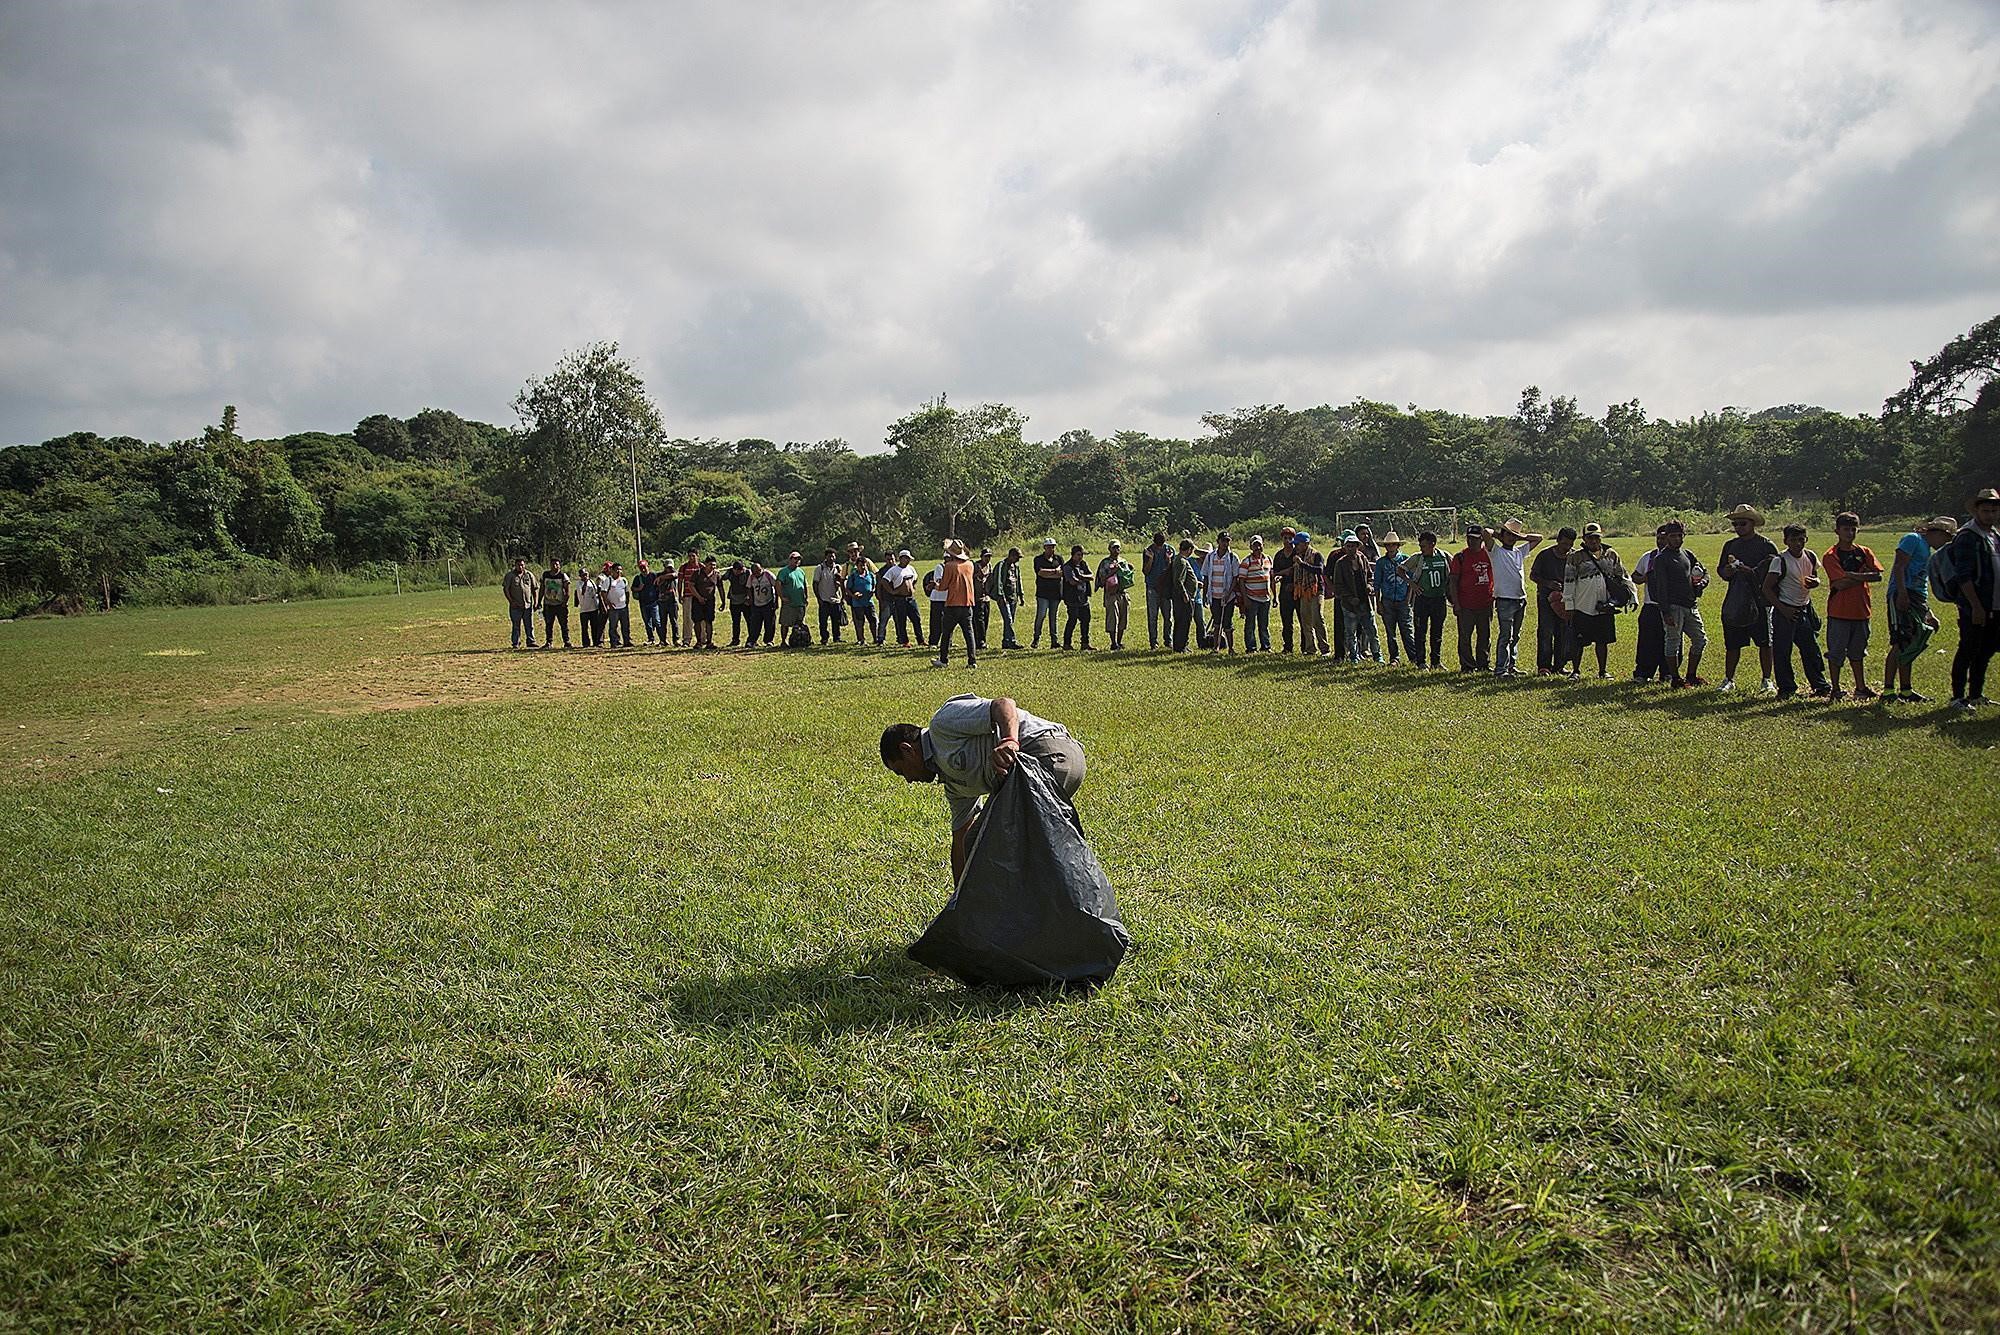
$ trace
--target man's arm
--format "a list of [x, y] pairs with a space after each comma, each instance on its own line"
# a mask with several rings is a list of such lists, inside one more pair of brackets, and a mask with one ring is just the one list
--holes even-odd
[[1764, 600], [1774, 607], [1782, 606], [1778, 597], [1778, 592], [1782, 576], [1781, 570], [1771, 570], [1765, 577], [1763, 587]]
[[1906, 580], [1906, 571], [1910, 561], [1910, 554], [1899, 547], [1895, 553], [1892, 567], [1891, 582], [1895, 591], [1894, 598], [1896, 608], [1901, 611], [1908, 611], [1910, 598]]
[[969, 820], [964, 824], [952, 831], [950, 855], [953, 883], [955, 887], [962, 878], [966, 861], [969, 854], [969, 835], [973, 822]]
[[1005, 696], [994, 699], [990, 708], [990, 715], [997, 737], [993, 758], [995, 774], [1003, 778], [1010, 771], [1019, 755], [1019, 714], [1015, 700]]

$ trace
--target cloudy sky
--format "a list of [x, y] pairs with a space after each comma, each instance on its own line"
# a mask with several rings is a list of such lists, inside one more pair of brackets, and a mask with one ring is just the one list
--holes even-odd
[[191, 435], [233, 401], [249, 435], [348, 428], [363, 415], [437, 406], [504, 423], [518, 387], [575, 346], [616, 339], [647, 379], [673, 433], [880, 444], [885, 424], [933, 395], [1014, 403], [1040, 439], [1073, 427], [1196, 435], [1204, 411], [1370, 399], [1503, 413], [1531, 381], [1592, 409], [1636, 397], [1659, 416], [1799, 401], [1867, 412], [1907, 379], [1907, 364], [2000, 308], [2000, 4], [1986, 0], [1481, 0], [756, 3], [76, 3], [0, 0], [0, 443], [84, 429], [162, 439]]

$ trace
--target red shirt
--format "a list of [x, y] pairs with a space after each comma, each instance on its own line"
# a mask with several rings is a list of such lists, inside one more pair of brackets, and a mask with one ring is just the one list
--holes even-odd
[[[1835, 544], [1822, 555], [1822, 565], [1829, 585], [1836, 576], [1868, 573], [1881, 574], [1883, 569], [1871, 549], [1858, 544], [1844, 552]], [[1872, 617], [1871, 585], [1867, 582], [1860, 582], [1843, 589], [1833, 590], [1829, 596], [1827, 614], [1829, 618], [1866, 621]]]
[[1477, 550], [1465, 549], [1453, 555], [1450, 561], [1450, 571], [1456, 607], [1474, 611], [1492, 606], [1494, 602], [1492, 560], [1484, 547]]

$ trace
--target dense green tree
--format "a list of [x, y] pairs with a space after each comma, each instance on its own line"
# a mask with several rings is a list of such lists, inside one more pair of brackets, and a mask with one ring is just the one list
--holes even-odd
[[566, 355], [547, 376], [528, 381], [514, 402], [522, 426], [509, 472], [509, 498], [522, 520], [521, 530], [541, 552], [580, 551], [615, 527], [614, 517], [632, 503], [632, 462], [635, 455], [649, 459], [665, 447], [660, 417], [635, 369], [619, 355], [616, 343], [598, 343]]

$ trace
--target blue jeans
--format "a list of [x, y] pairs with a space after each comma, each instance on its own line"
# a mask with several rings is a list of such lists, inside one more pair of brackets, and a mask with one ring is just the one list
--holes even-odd
[[1009, 599], [999, 599], [997, 603], [1002, 624], [1002, 647], [1006, 649], [1019, 649], [1015, 626], [1016, 604]]
[[1348, 661], [1358, 662], [1365, 658], [1380, 663], [1382, 656], [1377, 637], [1372, 610], [1365, 604], [1358, 610], [1342, 604], [1341, 613], [1346, 630], [1346, 644]]
[[1271, 605], [1269, 601], [1246, 598], [1244, 604], [1244, 648], [1246, 652], [1271, 652], [1270, 630], [1270, 617]]
[[510, 605], [510, 625], [513, 647], [520, 648], [524, 633], [527, 647], [532, 648], [536, 647], [533, 631], [533, 621], [534, 613], [532, 608], [514, 607]]
[[1172, 621], [1171, 602], [1164, 589], [1148, 586], [1145, 591], [1146, 613], [1150, 648], [1158, 650], [1163, 627], [1170, 646], [1172, 637]]
[[1380, 600], [1379, 611], [1384, 629], [1384, 639], [1389, 663], [1396, 663], [1399, 659], [1398, 643], [1413, 662], [1419, 661], [1413, 629], [1411, 608], [1407, 599], [1385, 599]]
[[1797, 682], [1793, 669], [1792, 650], [1795, 645], [1809, 682], [1816, 690], [1827, 687], [1824, 662], [1818, 642], [1819, 617], [1809, 604], [1790, 617], [1782, 609], [1774, 611], [1773, 624], [1775, 639], [1773, 651], [1775, 681], [1780, 695], [1796, 694]]
[[1050, 646], [1055, 648], [1058, 622], [1058, 614], [1062, 606], [1061, 598], [1038, 597], [1036, 618], [1031, 638], [1031, 647], [1039, 647], [1043, 626], [1045, 619], [1049, 630]]
[[649, 643], [657, 640], [661, 643], [666, 642], [660, 604], [655, 602], [641, 603], [642, 621], [643, 629]]
[[1526, 609], [1526, 598], [1496, 598], [1494, 608], [1496, 628], [1493, 669], [1496, 675], [1510, 674], [1517, 670], [1518, 645]]
[[917, 644], [927, 643], [914, 596], [890, 596], [885, 605], [888, 620], [893, 624], [899, 644], [908, 645], [913, 637]]

